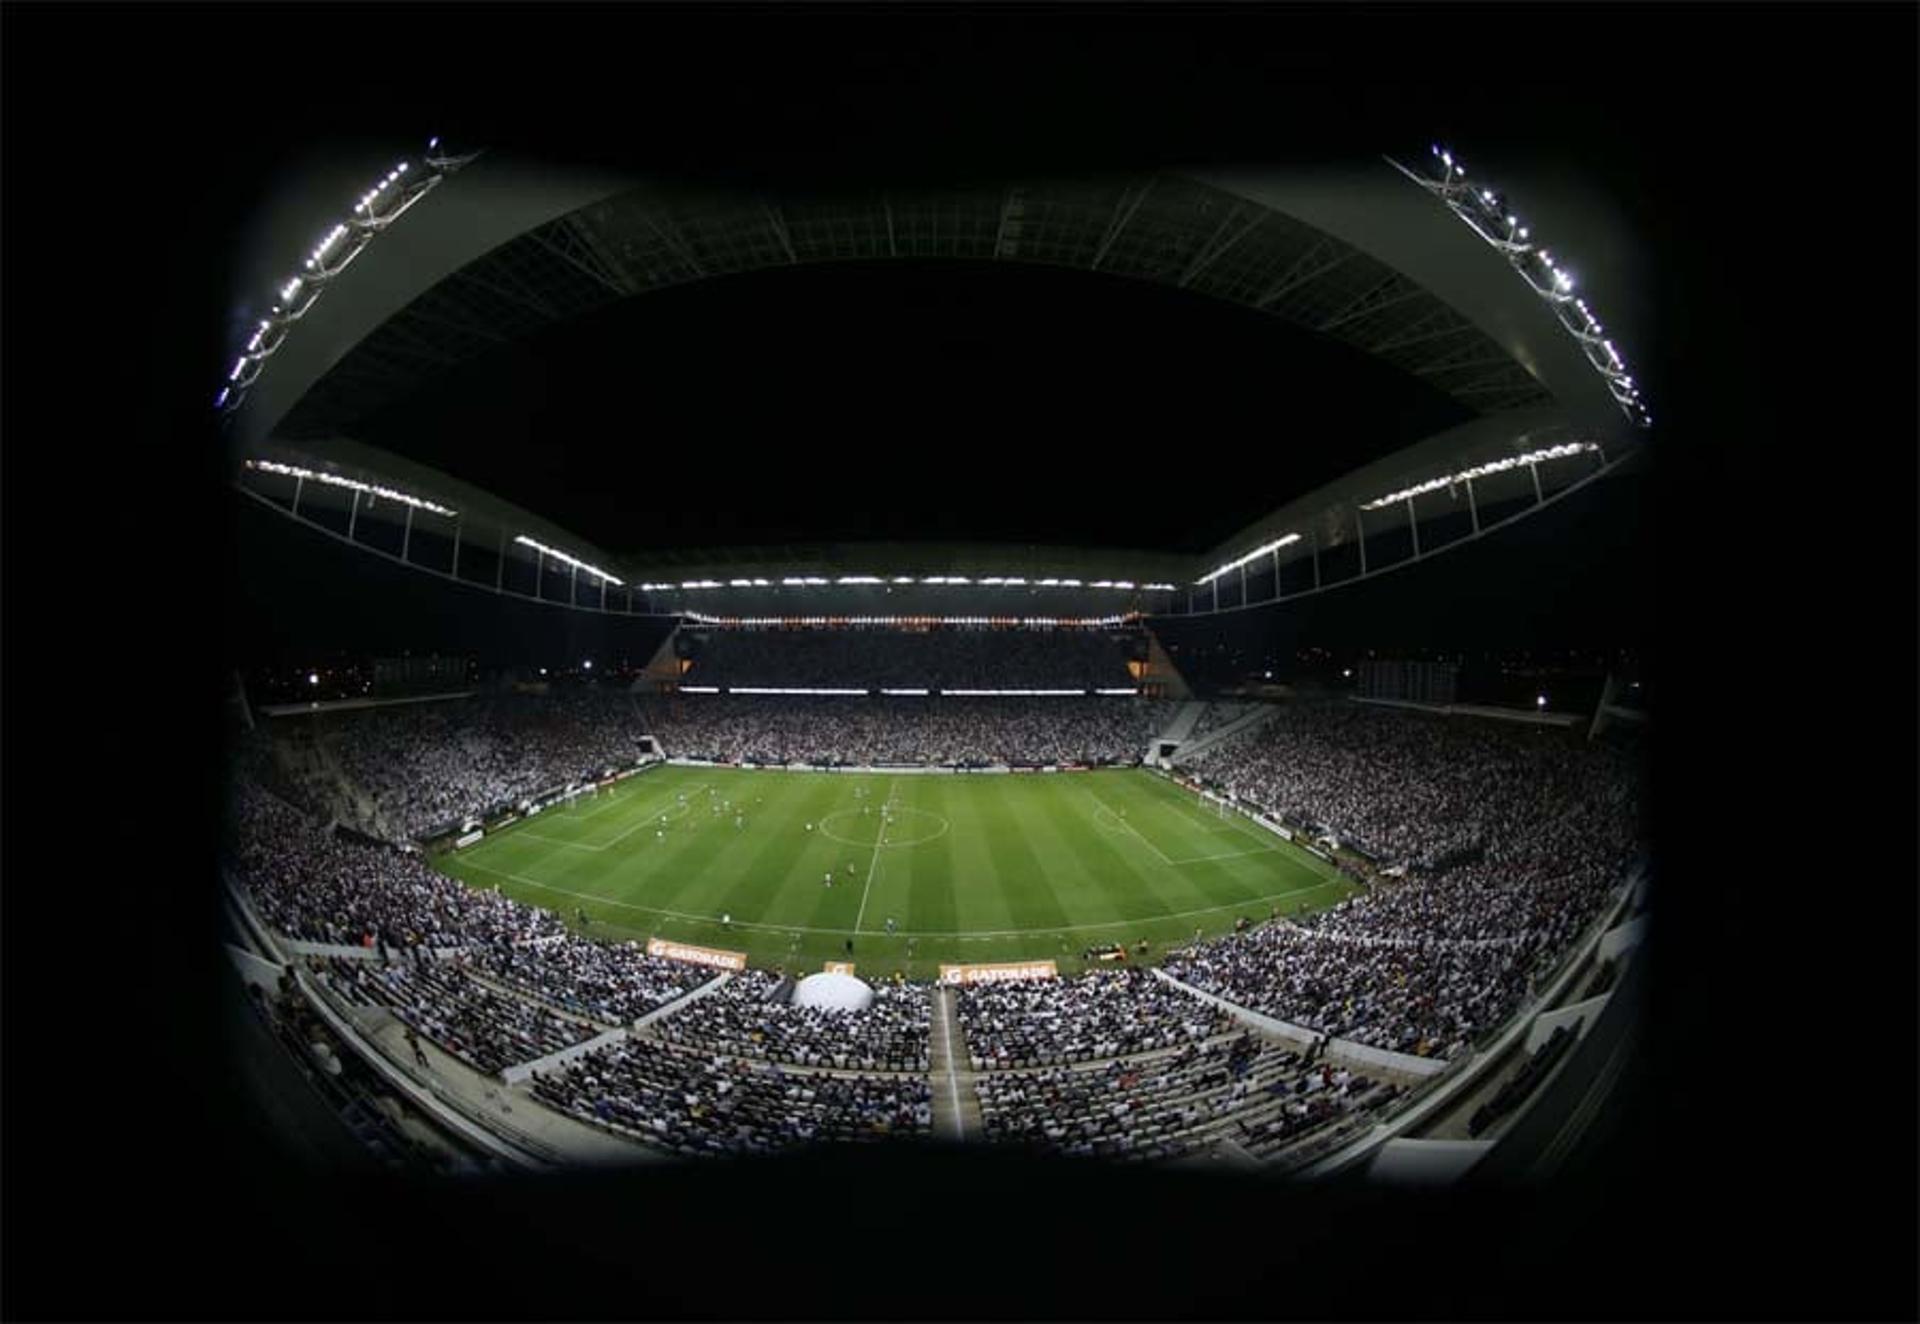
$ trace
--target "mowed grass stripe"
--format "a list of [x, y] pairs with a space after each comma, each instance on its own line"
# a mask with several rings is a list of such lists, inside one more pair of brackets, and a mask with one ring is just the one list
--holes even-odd
[[1144, 795], [1149, 795], [1161, 814], [1171, 816], [1189, 833], [1200, 833], [1193, 848], [1182, 852], [1190, 857], [1277, 849], [1284, 844], [1280, 839], [1248, 822], [1238, 812], [1224, 815], [1183, 789], [1145, 773], [1140, 779]]
[[953, 883], [957, 929], [961, 932], [992, 932], [1020, 927], [1005, 892], [992, 883], [997, 867], [992, 848], [992, 837], [997, 825], [992, 819], [990, 799], [976, 789], [976, 778], [955, 778], [956, 785], [948, 789], [944, 812], [951, 825], [949, 837], [953, 839], [955, 868]]
[[[824, 843], [818, 824], [839, 798], [829, 778], [776, 779], [763, 790], [755, 787], [754, 798], [765, 802], [753, 805], [749, 816], [751, 843], [740, 843], [743, 856], [737, 876], [706, 879], [707, 909], [767, 923], [812, 924], [813, 893], [821, 892], [820, 877], [827, 869], [817, 852]], [[807, 821], [816, 824], [813, 833], [806, 832]], [[765, 774], [743, 774], [749, 778]]]
[[[1087, 944], [1148, 938], [1156, 955], [1200, 930], [1220, 933], [1240, 914], [1264, 918], [1269, 897], [1288, 910], [1324, 908], [1352, 889], [1334, 869], [1232, 817], [1208, 828], [1211, 810], [1182, 802], [1185, 790], [1143, 772], [997, 776], [853, 775], [668, 768], [621, 785], [612, 804], [585, 814], [550, 811], [437, 862], [449, 874], [554, 910], [570, 922], [581, 904], [595, 918], [588, 935], [616, 939], [654, 933], [743, 950], [757, 963], [817, 970], [820, 960], [841, 959], [876, 852], [859, 806], [881, 804], [891, 780], [895, 803], [927, 814], [901, 816], [902, 834], [933, 832], [924, 842], [882, 848], [855, 955], [862, 973], [881, 977], [903, 966], [916, 977], [931, 977], [938, 963], [1054, 956], [1070, 971]], [[702, 787], [739, 805], [748, 826], [735, 830], [732, 811], [711, 814]], [[1167, 865], [1147, 840], [1177, 859], [1184, 850], [1229, 857]], [[825, 839], [821, 824], [843, 809], [854, 811], [836, 825], [850, 841]], [[662, 842], [651, 823], [669, 807], [677, 819]], [[595, 842], [620, 837], [608, 850], [585, 850], [574, 842], [588, 834]], [[819, 882], [828, 867], [839, 876], [830, 894]], [[888, 915], [898, 919], [899, 937], [882, 932]], [[906, 958], [907, 935], [917, 935], [913, 957]], [[861, 875], [844, 877], [851, 860]]]
[[987, 800], [989, 821], [988, 844], [993, 866], [992, 881], [1004, 898], [1014, 922], [1006, 927], [1042, 929], [1073, 926], [1076, 922], [1059, 902], [1048, 879], [1049, 870], [1036, 851], [1029, 833], [1038, 820], [1025, 811], [1033, 800], [1027, 785], [1013, 785], [1026, 779], [1012, 775], [984, 777], [983, 798]]
[[1026, 819], [1026, 828], [1046, 843], [1048, 856], [1055, 860], [1056, 893], [1076, 924], [1092, 924], [1162, 915], [1181, 908], [1163, 893], [1153, 876], [1164, 868], [1138, 849], [1138, 843], [1101, 825], [1099, 803], [1082, 794], [1076, 794], [1070, 778], [1050, 778], [1040, 813]]
[[960, 788], [941, 785], [942, 778], [926, 777], [913, 779], [924, 784], [911, 787], [911, 806], [939, 814], [950, 826], [935, 840], [898, 852], [902, 859], [889, 861], [882, 883], [889, 888], [888, 902], [899, 909], [902, 928], [916, 932], [956, 931], [960, 928], [956, 884], [961, 872], [958, 856], [959, 829], [954, 822], [963, 793]]

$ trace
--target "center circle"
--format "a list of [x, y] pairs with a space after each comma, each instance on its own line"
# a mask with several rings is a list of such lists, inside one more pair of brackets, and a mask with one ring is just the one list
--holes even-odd
[[[825, 816], [818, 825], [822, 834], [834, 841], [861, 849], [886, 848], [912, 846], [936, 839], [950, 829], [949, 821], [942, 815], [929, 811], [894, 805], [891, 809], [893, 824], [884, 842], [879, 841], [882, 819], [877, 807], [871, 815], [852, 809], [836, 811]], [[835, 831], [833, 825], [838, 822], [847, 828], [847, 832]], [[863, 840], [849, 833], [864, 833], [867, 839]]]

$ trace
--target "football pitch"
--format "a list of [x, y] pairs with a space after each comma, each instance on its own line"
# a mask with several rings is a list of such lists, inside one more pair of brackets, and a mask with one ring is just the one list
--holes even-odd
[[991, 775], [847, 774], [666, 766], [490, 834], [475, 846], [436, 857], [436, 866], [456, 878], [554, 911], [586, 935], [614, 941], [654, 936], [747, 953], [751, 963], [806, 974], [831, 961], [850, 961], [864, 977], [933, 978], [940, 963], [1052, 959], [1065, 971], [1080, 970], [1088, 947], [1148, 944], [1147, 959], [1247, 920], [1325, 908], [1354, 890], [1335, 868], [1237, 815], [1226, 815], [1172, 783], [1141, 770]]

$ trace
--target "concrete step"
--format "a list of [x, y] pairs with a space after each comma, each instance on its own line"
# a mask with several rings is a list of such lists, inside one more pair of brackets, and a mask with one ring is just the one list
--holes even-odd
[[954, 1003], [956, 992], [948, 986], [935, 989], [929, 1048], [929, 1083], [932, 1096], [933, 1132], [937, 1138], [953, 1140], [982, 1138], [983, 1126], [978, 1099], [972, 1084], [970, 1059]]

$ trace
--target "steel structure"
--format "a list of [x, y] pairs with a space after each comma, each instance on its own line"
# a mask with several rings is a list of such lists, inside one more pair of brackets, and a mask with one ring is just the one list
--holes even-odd
[[[755, 617], [830, 615], [1090, 616], [1234, 611], [1324, 590], [1422, 561], [1534, 511], [1632, 458], [1651, 419], [1619, 353], [1562, 270], [1489, 186], [1466, 184], [1463, 166], [1438, 148], [1439, 181], [1390, 161], [1338, 177], [1160, 175], [804, 200], [699, 193], [621, 178], [563, 177], [495, 158], [428, 156], [423, 174], [397, 168], [323, 239], [239, 361], [223, 401], [247, 494], [332, 535], [469, 584], [592, 610]], [[490, 349], [627, 298], [720, 275], [815, 262], [943, 257], [1043, 264], [1116, 274], [1217, 297], [1333, 338], [1428, 381], [1478, 416], [1300, 498], [1201, 557], [1047, 549], [922, 547], [693, 549], [629, 562], [441, 473], [349, 440], [357, 422], [426, 379]], [[379, 521], [353, 484], [388, 488], [388, 505], [407, 511], [396, 541], [369, 538]], [[376, 247], [370, 241], [457, 170], [461, 180]], [[314, 501], [336, 500], [351, 491], [344, 523], [317, 518]], [[364, 251], [355, 280], [333, 284]], [[282, 355], [295, 321], [311, 323]]]

